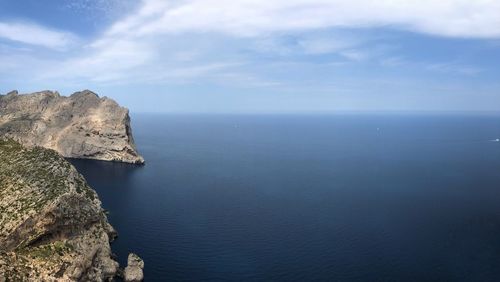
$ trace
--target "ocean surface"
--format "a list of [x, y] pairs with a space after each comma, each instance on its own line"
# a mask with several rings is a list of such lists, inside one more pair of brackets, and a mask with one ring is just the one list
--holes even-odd
[[143, 166], [80, 160], [72, 161], [99, 195], [119, 236], [112, 246], [123, 266], [129, 252], [138, 253], [145, 261], [146, 281], [500, 281], [500, 141], [500, 115], [353, 115], [132, 115], [134, 133], [137, 146], [147, 163]]

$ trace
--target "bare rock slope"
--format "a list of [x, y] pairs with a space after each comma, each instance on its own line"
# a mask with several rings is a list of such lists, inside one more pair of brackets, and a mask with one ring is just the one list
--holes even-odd
[[0, 95], [0, 136], [12, 138], [27, 146], [40, 146], [55, 150], [65, 157], [74, 158], [83, 158], [141, 164], [145, 161], [137, 152], [132, 135], [128, 110], [120, 106], [114, 101], [106, 97], [101, 98], [96, 94], [88, 90], [75, 93], [68, 97], [60, 96], [58, 92], [46, 91], [21, 95], [15, 90], [5, 95]]
[[0, 281], [106, 281], [114, 277], [118, 269], [118, 263], [111, 259], [110, 238], [114, 238], [115, 232], [108, 222], [97, 195], [86, 183], [84, 179], [71, 164], [54, 151], [39, 147], [27, 148], [12, 140], [0, 140]]

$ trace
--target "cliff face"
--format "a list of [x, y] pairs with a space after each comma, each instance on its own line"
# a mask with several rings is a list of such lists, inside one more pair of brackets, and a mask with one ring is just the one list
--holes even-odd
[[40, 146], [55, 150], [65, 157], [74, 158], [82, 158], [142, 164], [144, 160], [137, 152], [132, 135], [128, 110], [120, 106], [114, 101], [106, 97], [100, 98], [93, 92], [87, 90], [75, 93], [69, 97], [60, 96], [57, 92], [46, 91], [23, 95], [19, 95], [16, 90], [5, 95], [0, 95], [0, 136], [11, 138], [16, 140], [27, 146]]
[[0, 140], [0, 281], [104, 281], [115, 276], [119, 264], [112, 259], [109, 240], [116, 234], [109, 224], [96, 194], [86, 183], [84, 179], [71, 164], [54, 151], [38, 147], [27, 148], [14, 141]]

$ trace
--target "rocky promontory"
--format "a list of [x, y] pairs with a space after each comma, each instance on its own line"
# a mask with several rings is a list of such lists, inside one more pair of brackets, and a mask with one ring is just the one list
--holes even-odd
[[96, 94], [88, 90], [73, 93], [70, 97], [61, 96], [58, 92], [46, 91], [20, 95], [16, 90], [4, 95], [0, 95], [0, 136], [11, 138], [29, 147], [39, 146], [55, 150], [65, 157], [92, 159], [140, 164], [144, 163], [144, 159], [137, 152], [131, 130], [129, 113], [127, 109], [119, 106], [115, 101], [106, 97], [101, 98]]
[[87, 185], [85, 180], [74, 167], [55, 151], [39, 147], [25, 147], [13, 140], [0, 140], [0, 281], [106, 281], [112, 279], [118, 271], [118, 263], [112, 259], [110, 240], [115, 236], [115, 232], [108, 222], [96, 193]]

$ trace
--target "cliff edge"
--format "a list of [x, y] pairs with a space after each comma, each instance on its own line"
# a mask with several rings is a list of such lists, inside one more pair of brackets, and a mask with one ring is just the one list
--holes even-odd
[[106, 97], [101, 98], [92, 91], [86, 90], [72, 94], [68, 97], [60, 96], [58, 92], [46, 91], [20, 95], [16, 90], [4, 95], [0, 95], [0, 136], [11, 138], [27, 146], [39, 146], [55, 150], [65, 157], [91, 159], [139, 164], [144, 163], [144, 159], [138, 153], [135, 146], [131, 130], [129, 113], [127, 109], [119, 106], [115, 101]]
[[0, 140], [0, 281], [106, 281], [112, 279], [118, 271], [118, 263], [111, 258], [110, 239], [114, 238], [115, 232], [108, 222], [97, 195], [86, 183], [84, 179], [71, 164], [54, 151], [38, 147], [27, 148], [12, 140]]

